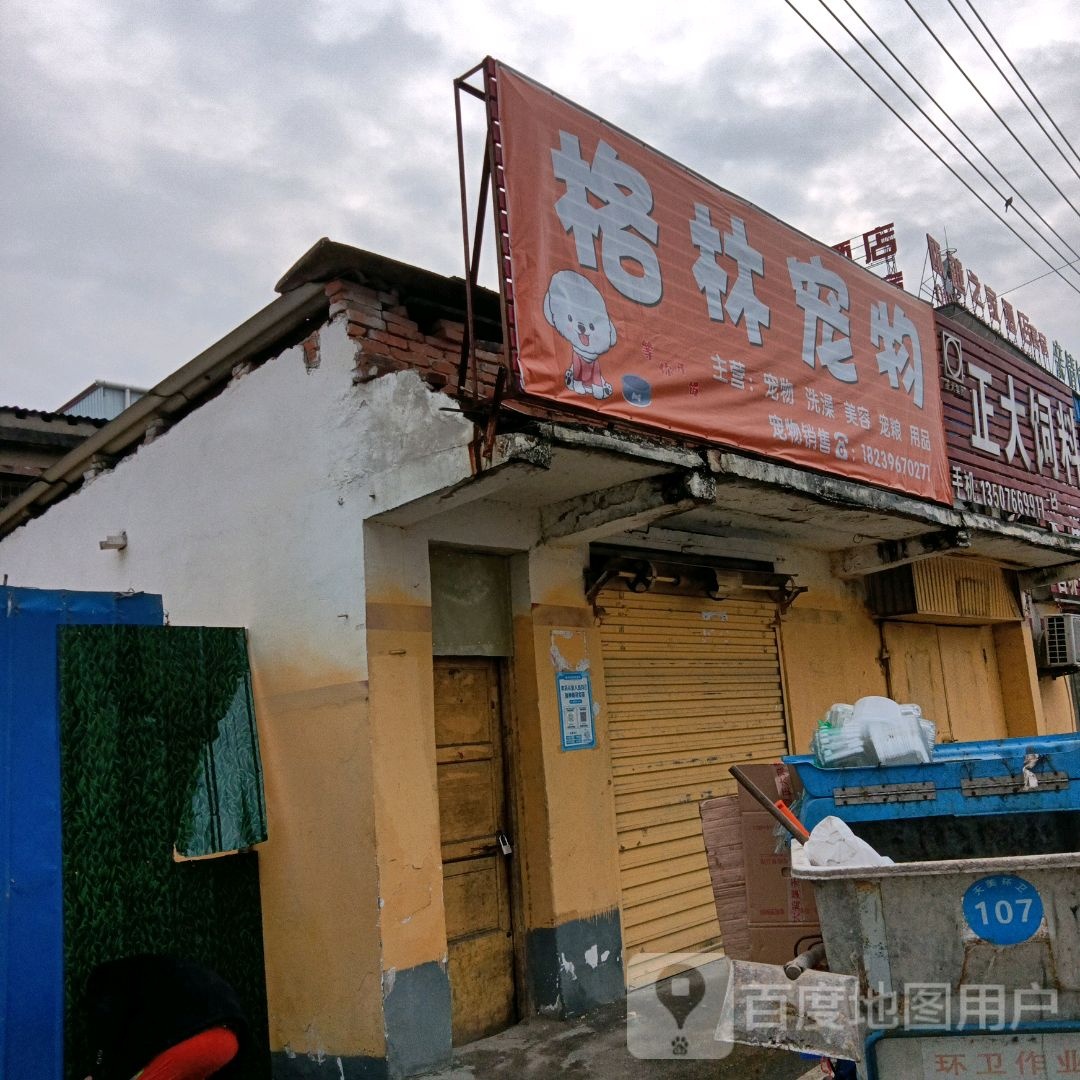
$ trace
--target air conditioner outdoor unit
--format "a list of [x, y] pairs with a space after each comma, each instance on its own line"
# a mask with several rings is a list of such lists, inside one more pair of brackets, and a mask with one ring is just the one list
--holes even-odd
[[1064, 669], [1080, 669], [1080, 615], [1072, 614], [1052, 614], [1044, 617], [1041, 654], [1042, 664], [1044, 669], [1060, 672]]

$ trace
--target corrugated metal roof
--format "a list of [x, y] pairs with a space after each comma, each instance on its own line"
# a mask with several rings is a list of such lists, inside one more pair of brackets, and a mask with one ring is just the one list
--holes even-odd
[[95, 428], [102, 427], [107, 421], [100, 419], [56, 412], [31, 409], [14, 405], [0, 405], [0, 414], [11, 416], [18, 420], [30, 418], [34, 418], [49, 423], [53, 422], [69, 426], [87, 425]]

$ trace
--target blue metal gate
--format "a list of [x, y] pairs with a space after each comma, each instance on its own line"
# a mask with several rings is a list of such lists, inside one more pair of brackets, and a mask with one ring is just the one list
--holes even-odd
[[0, 590], [0, 872], [3, 882], [3, 905], [0, 911], [0, 1076], [60, 1080], [63, 1072], [63, 925], [57, 634], [59, 625], [162, 625], [163, 613], [161, 596], [39, 590], [2, 586]]

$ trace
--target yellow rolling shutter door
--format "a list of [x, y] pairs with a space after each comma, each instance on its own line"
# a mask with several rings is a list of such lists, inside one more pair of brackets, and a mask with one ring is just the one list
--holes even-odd
[[609, 715], [610, 748], [620, 855], [624, 960], [629, 986], [653, 982], [666, 963], [646, 955], [717, 949], [721, 939], [704, 851], [698, 806], [699, 800], [733, 791], [729, 765], [749, 760], [774, 760], [788, 753], [773, 603], [752, 599], [712, 600], [704, 596], [655, 591], [634, 594], [620, 582], [599, 594], [604, 671]]

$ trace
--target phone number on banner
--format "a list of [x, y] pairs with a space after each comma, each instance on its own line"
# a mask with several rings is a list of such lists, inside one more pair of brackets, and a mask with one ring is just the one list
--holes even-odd
[[904, 455], [899, 455], [889, 451], [884, 451], [877, 447], [863, 445], [862, 450], [864, 462], [884, 471], [921, 479], [929, 478], [930, 466], [928, 462], [914, 460]]

